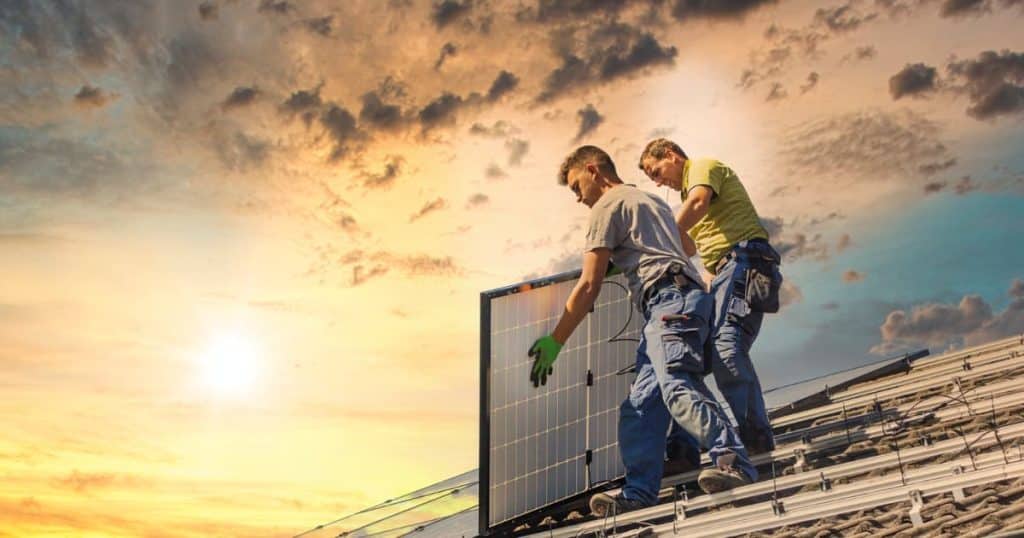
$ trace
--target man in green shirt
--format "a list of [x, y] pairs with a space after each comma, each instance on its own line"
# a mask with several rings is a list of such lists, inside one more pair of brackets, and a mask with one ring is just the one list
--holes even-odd
[[[751, 454], [773, 450], [774, 441], [759, 381], [748, 353], [760, 329], [764, 314], [778, 311], [778, 293], [782, 280], [778, 267], [781, 258], [768, 242], [768, 236], [744, 187], [733, 170], [719, 161], [711, 159], [692, 159], [674, 142], [660, 138], [648, 143], [640, 158], [640, 167], [655, 183], [681, 192], [683, 204], [675, 218], [685, 254], [689, 256], [699, 253], [705, 267], [714, 277], [710, 287], [716, 303], [711, 332], [714, 342], [711, 365], [716, 382], [738, 422], [740, 437]], [[670, 460], [674, 448], [670, 442]]]

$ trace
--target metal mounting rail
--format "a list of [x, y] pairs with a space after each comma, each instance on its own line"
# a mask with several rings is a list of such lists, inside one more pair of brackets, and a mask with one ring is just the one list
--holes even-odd
[[968, 355], [951, 360], [941, 356], [937, 359], [946, 359], [939, 362], [924, 363], [922, 362], [914, 363], [909, 373], [904, 376], [892, 379], [870, 383], [858, 388], [853, 388], [837, 392], [831, 396], [832, 402], [844, 402], [856, 397], [887, 389], [904, 384], [909, 379], [919, 380], [925, 378], [944, 375], [950, 373], [964, 371], [965, 361], [970, 368], [979, 367], [990, 363], [1013, 358], [1015, 353], [1024, 353], [1024, 347], [1015, 342], [1005, 347], [989, 351], [976, 355]]
[[[965, 488], [1024, 477], [1024, 461], [1005, 462], [1000, 454], [992, 454], [977, 471], [963, 466], [971, 461], [966, 458], [946, 464], [932, 466], [901, 482], [900, 477], [869, 480], [829, 492], [810, 492], [800, 495], [802, 499], [786, 499], [784, 512], [777, 515], [769, 502], [751, 507], [745, 517], [737, 512], [745, 508], [729, 510], [728, 518], [717, 517], [713, 522], [705, 518], [697, 517], [681, 522], [659, 525], [652, 528], [655, 536], [684, 536], [695, 538], [713, 538], [733, 536], [790, 525], [870, 508], [912, 500], [912, 492], [917, 492], [918, 499]], [[619, 536], [637, 536], [635, 532]]]
[[952, 381], [955, 376], [962, 381], [973, 380], [989, 374], [1006, 371], [1006, 362], [1010, 361], [1020, 364], [1020, 368], [1024, 370], [1024, 355], [1017, 357], [1008, 357], [1003, 361], [995, 362], [966, 371], [958, 371], [961, 375], [944, 375], [917, 381], [906, 380], [900, 386], [853, 398], [844, 402], [826, 404], [809, 410], [778, 418], [772, 424], [773, 428], [781, 427], [842, 412], [844, 408], [849, 409], [857, 406], [870, 404], [877, 400], [884, 400], [908, 394], [925, 389], [935, 388]]
[[[806, 472], [775, 478], [775, 489], [781, 490], [818, 483], [822, 472], [827, 472], [827, 477], [830, 481], [881, 468], [894, 462], [903, 466], [963, 448], [964, 441], [960, 437], [939, 442], [929, 446], [917, 446], [901, 450], [899, 454], [889, 453]], [[763, 465], [772, 461], [781, 462], [793, 459], [797, 448], [809, 455], [824, 450], [848, 444], [845, 433], [808, 444], [799, 444], [778, 449], [769, 454], [762, 454], [753, 458], [755, 465]], [[763, 481], [728, 492], [701, 496], [683, 506], [687, 509], [696, 509], [771, 493], [773, 489], [771, 481]], [[994, 399], [988, 393], [977, 395], [977, 401], [990, 404], [981, 410], [983, 415], [1024, 406], [1024, 393], [1018, 390]], [[982, 448], [1024, 437], [1024, 423], [998, 427], [1000, 442], [986, 430], [976, 446]], [[646, 509], [622, 515], [617, 518], [619, 524], [627, 525], [631, 522], [670, 516], [674, 507], [663, 504]], [[695, 481], [700, 471], [693, 471], [663, 480], [661, 497], [670, 496], [674, 485]], [[948, 420], [971, 415], [963, 404], [934, 412], [935, 419]], [[886, 435], [884, 425], [880, 424], [859, 432], [854, 442], [882, 438]], [[577, 530], [601, 527], [601, 522], [590, 522], [570, 528]], [[1009, 380], [998, 385], [1013, 385], [1019, 389], [1019, 380]], [[547, 536], [574, 536], [574, 533], [562, 534], [557, 530]], [[611, 490], [610, 495], [619, 490]]]

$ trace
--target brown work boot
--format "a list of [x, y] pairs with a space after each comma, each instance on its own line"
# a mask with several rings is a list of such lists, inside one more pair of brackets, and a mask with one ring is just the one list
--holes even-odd
[[599, 493], [592, 496], [589, 502], [589, 506], [592, 514], [598, 517], [605, 517], [611, 515], [615, 515], [652, 506], [638, 500], [625, 498], [620, 493], [613, 496], [607, 493]]
[[707, 469], [701, 472], [698, 478], [698, 485], [704, 492], [710, 494], [729, 490], [752, 483], [751, 479], [744, 473], [736, 467], [729, 466]]

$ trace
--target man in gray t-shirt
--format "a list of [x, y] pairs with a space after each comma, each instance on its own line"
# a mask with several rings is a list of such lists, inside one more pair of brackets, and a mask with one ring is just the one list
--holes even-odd
[[697, 272], [684, 256], [672, 213], [663, 200], [622, 182], [608, 153], [594, 146], [582, 146], [569, 155], [559, 171], [559, 182], [570, 187], [579, 201], [591, 208], [581, 277], [567, 300], [566, 308], [551, 334], [538, 339], [528, 351], [535, 359], [530, 378], [536, 385], [546, 383], [560, 349], [593, 306], [611, 261], [626, 274], [633, 303], [642, 312], [645, 322], [636, 353], [637, 376], [619, 412], [619, 448], [626, 470], [626, 482], [619, 495], [597, 494], [590, 499], [591, 511], [600, 515], [636, 509], [656, 504], [663, 469], [666, 432], [672, 420], [708, 450], [714, 467], [701, 472], [697, 483], [708, 493], [726, 490], [756, 480], [757, 474], [734, 428], [703, 382], [703, 351], [709, 332], [714, 300], [705, 291]]

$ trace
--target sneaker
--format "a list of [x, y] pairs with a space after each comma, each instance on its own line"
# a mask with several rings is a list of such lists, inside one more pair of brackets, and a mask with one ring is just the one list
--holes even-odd
[[730, 490], [751, 483], [750, 478], [744, 473], [738, 469], [730, 466], [730, 467], [713, 468], [702, 471], [698, 478], [698, 486], [706, 493], [710, 494]]
[[592, 514], [598, 517], [606, 517], [613, 514], [621, 514], [626, 512], [648, 507], [649, 505], [638, 500], [623, 497], [620, 493], [613, 496], [606, 493], [598, 493], [591, 497], [589, 503], [590, 509]]

